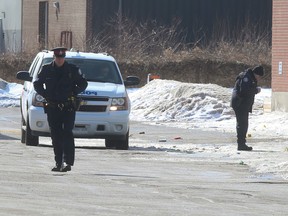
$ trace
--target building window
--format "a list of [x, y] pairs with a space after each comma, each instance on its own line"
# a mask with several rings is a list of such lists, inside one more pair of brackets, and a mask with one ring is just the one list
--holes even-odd
[[62, 31], [61, 34], [60, 42], [61, 46], [66, 47], [66, 48], [71, 49], [72, 47], [72, 31]]

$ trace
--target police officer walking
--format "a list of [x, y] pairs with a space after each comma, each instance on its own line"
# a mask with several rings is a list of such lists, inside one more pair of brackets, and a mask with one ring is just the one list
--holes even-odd
[[235, 113], [236, 117], [237, 124], [236, 126], [237, 136], [238, 150], [245, 151], [251, 151], [253, 148], [246, 145], [246, 136], [248, 129], [248, 124], [249, 112], [252, 113], [252, 107], [254, 103], [254, 99], [255, 95], [261, 91], [261, 88], [257, 86], [257, 81], [264, 75], [264, 71], [262, 66], [255, 66], [257, 67], [247, 69], [246, 71], [242, 72], [237, 76], [235, 84], [232, 95], [231, 105]]
[[44, 104], [44, 109], [47, 114], [47, 118], [51, 133], [51, 137], [53, 146], [56, 165], [52, 170], [53, 171], [66, 172], [71, 170], [71, 166], [74, 166], [75, 148], [74, 139], [72, 131], [74, 127], [75, 117], [75, 113], [77, 108], [76, 99], [77, 94], [85, 90], [87, 86], [87, 81], [83, 76], [79, 68], [73, 64], [68, 63], [65, 59], [67, 49], [63, 47], [59, 47], [52, 49], [54, 52], [54, 60], [49, 64], [43, 66], [37, 78], [34, 82], [34, 87], [37, 93], [44, 97], [46, 101]]

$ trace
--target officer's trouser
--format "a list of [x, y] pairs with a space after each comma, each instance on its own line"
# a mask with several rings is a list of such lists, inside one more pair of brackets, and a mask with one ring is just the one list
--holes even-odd
[[249, 115], [249, 111], [242, 109], [234, 109], [236, 116], [237, 123], [236, 127], [237, 135], [237, 140], [238, 146], [242, 146], [246, 144], [246, 137], [248, 129], [248, 127], [249, 121], [248, 123]]
[[47, 108], [47, 116], [49, 125], [51, 132], [51, 136], [54, 152], [56, 165], [61, 165], [64, 161], [68, 164], [73, 165], [75, 156], [75, 146], [74, 139], [72, 131], [74, 126], [75, 118], [75, 111], [70, 109], [69, 110], [65, 109], [59, 110], [61, 109], [54, 107], [56, 108]]

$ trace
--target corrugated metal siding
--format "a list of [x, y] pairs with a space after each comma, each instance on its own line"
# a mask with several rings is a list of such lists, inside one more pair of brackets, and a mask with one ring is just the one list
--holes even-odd
[[[190, 42], [199, 39], [200, 34], [205, 34], [206, 40], [214, 37], [216, 33], [224, 34], [227, 38], [243, 31], [243, 26], [250, 24], [257, 27], [259, 31], [268, 30], [270, 31], [271, 27], [272, 0], [141, 0], [122, 0], [122, 12], [123, 16], [128, 18], [137, 23], [155, 20], [158, 25], [170, 26], [172, 22], [181, 21], [178, 27], [187, 30], [187, 34], [186, 39]], [[111, 16], [115, 16], [118, 10], [118, 4], [119, 0], [93, 0], [93, 29], [94, 33], [100, 32], [105, 27], [105, 23], [109, 20]], [[221, 24], [225, 33], [221, 32], [215, 32]]]
[[4, 0], [0, 0], [0, 19], [2, 19], [2, 24], [3, 30], [5, 34], [4, 40], [5, 44], [3, 44], [7, 52], [20, 52], [21, 50], [21, 15], [22, 15], [21, 11], [22, 5], [21, 0], [16, 0], [10, 1]]

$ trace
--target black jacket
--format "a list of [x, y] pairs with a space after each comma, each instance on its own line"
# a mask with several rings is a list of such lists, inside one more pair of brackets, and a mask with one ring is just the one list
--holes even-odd
[[67, 101], [69, 97], [74, 96], [85, 90], [88, 84], [86, 80], [81, 73], [78, 67], [72, 64], [70, 64], [65, 61], [64, 65], [58, 68], [53, 61], [52, 63], [44, 65], [41, 70], [37, 78], [34, 82], [34, 87], [37, 93], [44, 97], [47, 100], [61, 102]]
[[257, 81], [251, 69], [245, 70], [247, 71], [242, 72], [237, 76], [235, 84], [232, 95], [231, 105], [234, 110], [237, 111], [241, 110], [242, 111], [252, 112], [252, 107], [254, 103], [255, 94], [259, 93], [258, 92], [257, 85]]

